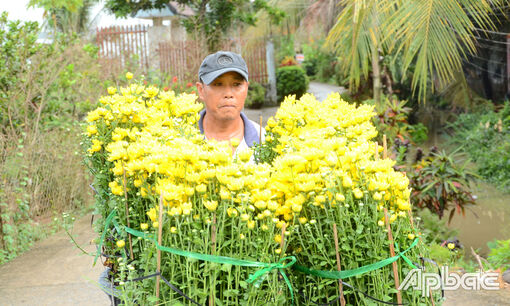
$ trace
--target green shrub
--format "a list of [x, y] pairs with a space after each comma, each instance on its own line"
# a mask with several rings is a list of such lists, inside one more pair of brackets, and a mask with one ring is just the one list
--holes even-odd
[[309, 80], [305, 72], [301, 67], [297, 66], [286, 66], [277, 69], [276, 75], [277, 83], [277, 89], [278, 101], [281, 102], [286, 96], [291, 95], [296, 95], [296, 98], [300, 98], [306, 92], [308, 88]]
[[0, 14], [0, 200], [0, 264], [18, 255], [29, 247], [31, 243], [43, 236], [43, 231], [34, 220], [38, 218], [44, 219], [50, 215], [90, 204], [89, 180], [86, 176], [84, 166], [78, 153], [82, 128], [79, 123], [81, 117], [94, 106], [101, 92], [102, 82], [98, 81], [102, 75], [97, 61], [95, 48], [76, 39], [72, 36], [56, 35], [54, 42], [50, 44], [38, 44], [36, 41], [39, 31], [37, 23], [14, 21], [9, 21], [6, 14]]
[[508, 240], [496, 240], [488, 242], [487, 244], [490, 249], [490, 252], [488, 258], [489, 263], [496, 269], [500, 268], [504, 271], [510, 268], [510, 239]]
[[260, 108], [264, 105], [266, 90], [261, 84], [256, 82], [252, 82], [249, 86], [248, 94], [247, 98], [245, 102], [245, 107], [249, 108], [253, 108], [255, 109]]
[[312, 77], [316, 75], [318, 71], [318, 62], [317, 58], [309, 58], [305, 57], [305, 59], [302, 64], [303, 69], [304, 68], [307, 75], [307, 76]]
[[303, 61], [302, 66], [305, 70], [307, 75], [311, 78], [318, 81], [328, 83], [333, 83], [339, 85], [347, 85], [346, 77], [344, 71], [341, 66], [341, 61], [334, 53], [330, 52], [323, 48], [323, 41], [318, 41], [311, 45], [303, 45], [303, 52], [305, 56], [305, 60]]
[[423, 143], [428, 140], [428, 130], [426, 126], [422, 123], [420, 121], [420, 123], [413, 125], [409, 125], [408, 128], [412, 141], [418, 144]]
[[499, 112], [489, 111], [488, 112], [461, 114], [455, 122], [449, 125], [449, 128], [453, 130], [453, 136], [449, 141], [456, 146], [461, 146], [463, 151], [469, 154], [470, 158], [476, 163], [478, 172], [482, 176], [489, 182], [493, 183], [501, 190], [506, 192], [510, 191], [510, 156], [508, 153], [510, 150], [510, 135], [508, 132], [510, 129], [510, 103], [506, 102], [504, 106]]
[[446, 265], [448, 265], [452, 263], [452, 252], [446, 248], [438, 244], [433, 244], [429, 245], [430, 256], [432, 260], [433, 260], [441, 266]]

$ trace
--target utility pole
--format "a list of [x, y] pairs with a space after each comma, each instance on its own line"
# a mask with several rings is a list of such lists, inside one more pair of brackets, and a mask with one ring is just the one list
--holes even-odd
[[271, 38], [266, 43], [266, 61], [268, 77], [269, 88], [268, 89], [267, 97], [271, 105], [275, 105], [277, 101], [276, 82], [275, 57], [274, 59], [274, 45]]

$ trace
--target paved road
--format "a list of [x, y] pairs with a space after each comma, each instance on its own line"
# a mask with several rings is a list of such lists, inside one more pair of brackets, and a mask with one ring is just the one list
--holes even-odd
[[[104, 269], [100, 261], [92, 268], [93, 257], [84, 255], [73, 245], [65, 232], [60, 232], [35, 244], [31, 250], [0, 267], [0, 305], [110, 305], [108, 298], [97, 286], [97, 278]], [[93, 252], [96, 248], [88, 242], [95, 237], [95, 233], [90, 225], [90, 215], [76, 221], [74, 228], [74, 236], [78, 243], [88, 252]]]
[[310, 82], [308, 92], [314, 94], [316, 98], [320, 101], [321, 101], [325, 100], [330, 93], [335, 92], [339, 92], [340, 94], [346, 91], [347, 90], [343, 87], [315, 82]]

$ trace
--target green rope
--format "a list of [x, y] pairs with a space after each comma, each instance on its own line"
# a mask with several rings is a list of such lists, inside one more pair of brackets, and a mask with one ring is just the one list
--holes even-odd
[[[404, 254], [417, 245], [419, 240], [417, 237], [408, 248], [401, 252], [398, 251], [398, 244], [394, 243], [398, 254], [394, 256], [375, 263], [349, 270], [339, 271], [331, 271], [315, 270], [296, 264], [297, 260], [295, 256], [288, 256], [281, 259], [276, 263], [266, 263], [254, 261], [243, 260], [224, 256], [220, 256], [191, 252], [159, 245], [155, 235], [142, 232], [124, 226], [123, 229], [128, 233], [134, 236], [153, 241], [157, 249], [177, 255], [204, 261], [248, 267], [255, 267], [262, 268], [249, 276], [247, 283], [254, 283], [257, 288], [264, 279], [268, 273], [275, 269], [278, 269], [287, 285], [291, 294], [292, 304], [294, 304], [294, 293], [290, 282], [284, 270], [288, 268], [292, 268], [303, 273], [323, 278], [336, 279], [343, 279], [362, 274], [379, 269], [396, 261], [401, 258], [414, 269], [418, 269]], [[94, 260], [94, 266], [100, 254], [101, 247], [102, 247], [106, 232], [112, 220], [115, 227], [119, 233], [122, 228], [114, 218], [117, 210], [113, 210], [107, 217], [97, 253]]]
[[396, 243], [398, 254], [392, 257], [382, 260], [378, 262], [360, 267], [354, 269], [341, 271], [331, 271], [315, 270], [302, 266], [298, 264], [293, 265], [292, 268], [303, 273], [323, 278], [334, 279], [343, 279], [362, 274], [375, 270], [379, 269], [394, 262], [400, 258], [403, 258], [406, 263], [410, 265], [414, 269], [418, 269], [404, 254], [417, 245], [419, 240], [416, 238], [413, 242], [407, 249], [402, 252], [398, 252], [398, 246]]
[[[134, 236], [153, 241], [159, 250], [171, 253], [177, 255], [195, 259], [205, 261], [223, 264], [228, 264], [247, 267], [256, 267], [263, 268], [252, 274], [251, 274], [247, 280], [248, 283], [252, 283], [260, 279], [262, 280], [269, 272], [275, 269], [278, 269], [282, 275], [291, 294], [292, 304], [294, 304], [294, 296], [291, 284], [285, 273], [284, 269], [291, 267], [297, 260], [294, 256], [290, 256], [282, 258], [276, 263], [266, 263], [254, 261], [243, 260], [224, 256], [220, 256], [191, 252], [164, 246], [159, 245], [155, 236], [155, 235], [142, 232], [126, 227], [124, 227], [125, 231]], [[288, 264], [284, 262], [289, 261]]]

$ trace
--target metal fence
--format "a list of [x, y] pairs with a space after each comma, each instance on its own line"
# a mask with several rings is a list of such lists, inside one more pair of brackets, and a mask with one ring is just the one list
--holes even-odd
[[149, 64], [148, 60], [149, 54], [147, 39], [147, 31], [148, 27], [144, 25], [135, 25], [133, 26], [114, 26], [101, 28], [97, 28], [97, 32], [96, 41], [99, 48], [99, 59], [105, 73], [115, 75], [126, 69], [132, 69], [136, 68], [140, 69], [144, 72], [147, 72]]

